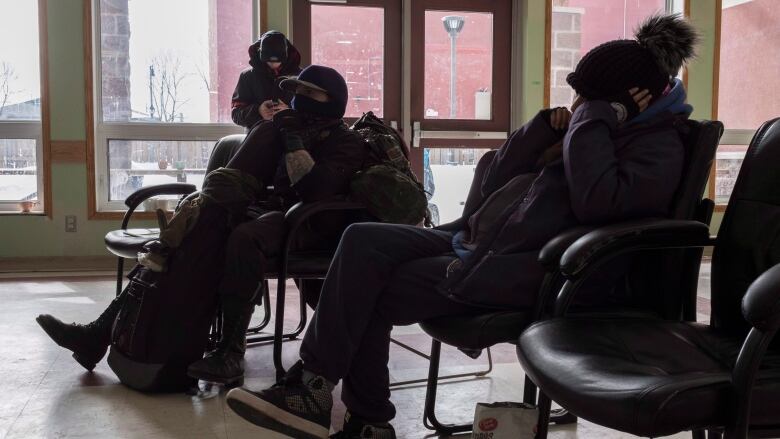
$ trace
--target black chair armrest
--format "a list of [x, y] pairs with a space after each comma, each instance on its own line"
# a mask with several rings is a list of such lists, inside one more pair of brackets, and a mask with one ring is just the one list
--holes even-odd
[[306, 203], [300, 201], [294, 205], [286, 212], [284, 220], [285, 224], [285, 236], [284, 243], [281, 254], [281, 261], [284, 266], [282, 270], [286, 270], [286, 261], [296, 234], [299, 227], [315, 214], [327, 211], [357, 211], [366, 209], [363, 204], [348, 200], [344, 197], [338, 197], [329, 199]]
[[141, 188], [132, 193], [125, 200], [125, 204], [129, 207], [125, 213], [121, 225], [121, 229], [126, 229], [128, 223], [135, 209], [145, 200], [158, 195], [187, 195], [197, 191], [196, 185], [185, 183], [170, 183], [168, 184], [155, 185]]
[[641, 220], [619, 223], [598, 228], [586, 234], [571, 244], [561, 257], [560, 262], [561, 272], [568, 278], [579, 277], [602, 263], [625, 253], [641, 250], [648, 250], [672, 248], [702, 247], [715, 244], [710, 237], [708, 225], [697, 221], [656, 219]]
[[750, 286], [742, 301], [742, 312], [745, 319], [754, 327], [763, 332], [776, 331], [780, 325], [780, 263], [765, 272], [754, 281]]
[[327, 211], [341, 211], [364, 210], [365, 205], [340, 197], [308, 203], [300, 202], [295, 204], [286, 212], [284, 221], [286, 226], [287, 233], [292, 234], [296, 231], [298, 227], [315, 214]]
[[655, 219], [647, 219], [620, 223], [602, 227], [588, 233], [577, 240], [565, 251], [560, 260], [560, 271], [567, 280], [556, 299], [555, 306], [555, 316], [564, 315], [579, 288], [587, 277], [605, 263], [623, 254], [645, 250], [658, 250], [674, 248], [690, 248], [714, 245], [714, 238], [710, 237], [708, 226], [698, 221]]
[[595, 226], [580, 226], [564, 231], [549, 241], [541, 250], [538, 257], [538, 261], [549, 271], [554, 269], [557, 270], [560, 264], [561, 257], [570, 246], [581, 237], [594, 230]]
[[742, 301], [742, 312], [744, 317], [753, 327], [748, 334], [742, 346], [732, 373], [732, 380], [736, 396], [735, 430], [731, 433], [738, 437], [741, 432], [746, 438], [749, 425], [751, 400], [753, 387], [763, 359], [770, 342], [774, 339], [780, 325], [780, 263], [768, 270], [751, 283]]
[[196, 191], [197, 189], [195, 185], [186, 183], [170, 183], [168, 184], [154, 185], [138, 189], [126, 198], [125, 203], [130, 209], [134, 209], [145, 200], [154, 196], [161, 195], [187, 195]]

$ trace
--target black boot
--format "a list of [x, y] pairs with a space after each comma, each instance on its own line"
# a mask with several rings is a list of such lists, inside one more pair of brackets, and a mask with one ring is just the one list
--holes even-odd
[[37, 322], [52, 340], [60, 346], [73, 352], [73, 358], [80, 364], [89, 371], [93, 370], [95, 366], [104, 356], [110, 343], [113, 323], [121, 307], [125, 297], [123, 293], [116, 297], [96, 320], [88, 324], [84, 325], [74, 323], [66, 324], [53, 316], [46, 314], [39, 315], [36, 319]]
[[204, 358], [191, 364], [188, 368], [188, 375], [193, 378], [223, 384], [227, 386], [239, 386], [243, 384], [244, 372], [244, 356], [246, 349], [246, 332], [249, 325], [254, 308], [254, 304], [231, 296], [227, 296], [222, 299], [223, 320], [222, 327], [223, 331], [221, 340], [217, 344], [217, 348], [207, 354]]

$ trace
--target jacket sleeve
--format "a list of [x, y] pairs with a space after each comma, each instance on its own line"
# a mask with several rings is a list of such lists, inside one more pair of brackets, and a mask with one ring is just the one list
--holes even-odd
[[292, 186], [304, 202], [309, 202], [326, 199], [338, 195], [343, 195], [348, 193], [350, 182], [354, 174], [361, 169], [365, 160], [365, 148], [357, 135], [350, 132], [336, 139], [327, 139], [318, 146], [328, 148], [316, 156], [314, 165], [309, 172], [300, 179], [296, 184]]
[[261, 120], [259, 112], [259, 105], [258, 98], [254, 93], [250, 83], [252, 70], [246, 70], [241, 73], [233, 94], [231, 103], [232, 107], [231, 116], [233, 121], [238, 125], [250, 128]]
[[536, 164], [542, 153], [556, 142], [561, 139], [561, 134], [555, 132], [544, 119], [540, 113], [513, 133], [496, 154], [488, 168], [482, 183], [482, 195], [486, 196], [500, 188], [517, 175], [533, 172]]
[[570, 127], [564, 139], [563, 148], [564, 167], [569, 188], [572, 208], [578, 220], [584, 223], [601, 223], [634, 217], [666, 215], [682, 172], [683, 152], [682, 141], [674, 128], [661, 128], [657, 131], [638, 134], [622, 147], [627, 149], [618, 158], [611, 134], [617, 127], [617, 118], [611, 106], [606, 101], [588, 101], [579, 107], [572, 116]]

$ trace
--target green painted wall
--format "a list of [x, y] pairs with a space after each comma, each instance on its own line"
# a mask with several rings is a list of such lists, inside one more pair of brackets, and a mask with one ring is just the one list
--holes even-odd
[[[117, 221], [87, 221], [87, 194], [86, 165], [57, 163], [52, 166], [53, 201], [53, 219], [37, 216], [0, 216], [0, 257], [53, 256], [84, 256], [107, 255], [102, 239], [106, 232], [118, 226]], [[85, 94], [84, 90], [82, 0], [48, 0], [48, 30], [51, 115], [51, 134], [53, 140], [82, 140], [86, 138]], [[534, 115], [542, 105], [544, 92], [544, 0], [528, 0], [522, 2], [524, 8], [521, 23], [521, 42], [523, 47], [521, 100], [515, 104], [520, 106], [522, 119], [526, 120]], [[715, 0], [691, 0], [691, 19], [703, 31], [704, 39], [697, 61], [692, 64], [689, 71], [689, 99], [696, 109], [694, 117], [707, 118], [711, 117], [712, 67], [714, 49]], [[288, 0], [269, 0], [269, 27], [283, 31], [288, 31]], [[78, 219], [78, 233], [65, 233], [65, 215], [76, 215]], [[713, 224], [719, 224], [721, 216], [717, 215]], [[150, 223], [138, 222], [143, 226]]]
[[[51, 173], [52, 181], [53, 218], [38, 216], [0, 216], [0, 257], [57, 256], [80, 256], [107, 255], [102, 240], [106, 232], [118, 226], [117, 221], [87, 221], [87, 194], [86, 165], [58, 163], [52, 165]], [[48, 43], [51, 140], [86, 140], [86, 122], [83, 50], [83, 15], [82, 0], [48, 0]], [[65, 233], [65, 215], [77, 215], [78, 233]]]

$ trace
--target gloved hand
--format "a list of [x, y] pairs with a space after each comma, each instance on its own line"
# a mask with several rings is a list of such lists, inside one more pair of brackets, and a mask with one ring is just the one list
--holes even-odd
[[285, 109], [274, 114], [272, 120], [277, 128], [282, 131], [291, 131], [303, 128], [304, 127], [304, 123], [298, 112], [292, 109]]
[[634, 118], [647, 108], [652, 96], [647, 89], [641, 90], [635, 87], [627, 91], [612, 97], [607, 100], [615, 111], [618, 122], [623, 123]]

